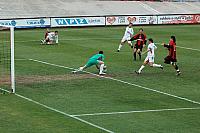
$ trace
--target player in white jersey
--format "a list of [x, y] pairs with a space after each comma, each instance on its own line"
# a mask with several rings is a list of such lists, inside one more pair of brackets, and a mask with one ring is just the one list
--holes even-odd
[[41, 40], [42, 44], [58, 44], [58, 31], [54, 31], [56, 32], [49, 32], [46, 37], [45, 40]]
[[134, 71], [138, 74], [142, 73], [141, 72], [144, 68], [146, 64], [150, 64], [148, 65], [152, 67], [157, 67], [163, 69], [163, 66], [160, 64], [155, 64], [154, 61], [155, 53], [154, 55], [154, 50], [157, 49], [157, 48], [153, 42], [153, 39], [149, 38], [151, 39], [148, 39], [149, 43], [147, 50], [147, 51], [146, 50], [143, 54], [147, 52], [147, 56], [145, 59], [143, 64], [138, 71]]
[[124, 44], [126, 43], [124, 42], [128, 42], [129, 46], [131, 46], [132, 49], [133, 47], [132, 43], [133, 42], [129, 41], [132, 37], [134, 33], [132, 26], [134, 24], [130, 23], [129, 24], [126, 28], [125, 32], [120, 44], [119, 45], [117, 52], [119, 52]]

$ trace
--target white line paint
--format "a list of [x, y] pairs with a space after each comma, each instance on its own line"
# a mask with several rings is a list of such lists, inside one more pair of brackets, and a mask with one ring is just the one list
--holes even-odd
[[170, 111], [174, 111], [189, 110], [200, 110], [200, 107], [195, 107], [191, 108], [175, 108], [163, 109], [149, 110], [136, 110], [132, 111], [118, 112], [114, 112], [100, 113], [83, 114], [81, 114], [71, 115], [74, 116], [78, 117], [85, 116], [95, 116], [104, 115], [108, 115], [123, 114], [138, 113], [142, 113], [155, 112], [159, 112]]
[[[14, 60], [18, 61], [22, 61], [27, 60], [29, 59], [22, 59], [18, 58]], [[3, 59], [6, 60], [11, 60], [9, 59]]]
[[[70, 117], [77, 120], [81, 122], [89, 125], [99, 129], [108, 133], [114, 133], [113, 131], [106, 129], [95, 124], [89, 122], [77, 117], [66, 113], [58, 110], [56, 109], [41, 103], [26, 97], [19, 94], [15, 93], [15, 95], [21, 98], [36, 104], [41, 106], [50, 110], [61, 114], [65, 116]], [[0, 88], [0, 90], [10, 93], [9, 91], [4, 89]]]
[[[126, 84], [140, 88], [150, 91], [151, 91], [165, 95], [176, 98], [182, 100], [196, 104], [200, 105], [200, 102], [199, 102], [185, 98], [186, 97], [182, 97], [171, 94], [157, 90], [146, 87], [132, 83], [127, 82], [119, 79], [117, 79], [110, 77], [105, 76], [101, 76], [97, 74], [92, 73], [87, 71], [82, 71], [84, 72], [98, 77], [108, 79], [119, 82], [125, 84]], [[49, 65], [58, 67], [63, 68], [69, 69], [71, 70], [75, 70], [75, 68], [65, 66], [49, 63], [47, 62], [34, 59], [28, 59], [35, 62], [39, 62], [40, 63]]]
[[143, 2], [140, 2], [141, 7], [142, 6], [146, 9], [150, 11], [153, 11], [155, 15], [156, 14], [160, 14], [162, 13], [148, 5]]
[[[176, 47], [189, 50], [198, 51], [200, 52], [200, 49], [188, 48], [189, 47], [176, 46]], [[161, 45], [161, 43], [154, 43], [157, 44]]]
[[[120, 38], [69, 38], [65, 39], [60, 39], [58, 40], [65, 41], [75, 41], [88, 40], [117, 40], [115, 39], [119, 40], [118, 39], [120, 40]], [[40, 42], [40, 40], [24, 40], [26, 41], [20, 40], [22, 41], [14, 41], [18, 43], [23, 42]]]

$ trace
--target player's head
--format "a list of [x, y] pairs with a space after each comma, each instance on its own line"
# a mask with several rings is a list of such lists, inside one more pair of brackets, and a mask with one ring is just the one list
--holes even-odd
[[171, 36], [171, 38], [175, 44], [176, 41], [176, 37], [175, 36]]
[[103, 54], [103, 51], [99, 51], [99, 54]]
[[58, 31], [55, 31], [55, 35], [58, 35]]
[[141, 27], [139, 30], [139, 33], [143, 33], [143, 29]]
[[153, 39], [151, 38], [148, 39], [150, 45], [150, 43], [153, 43]]
[[50, 32], [49, 27], [48, 29], [47, 27], [46, 32]]
[[133, 25], [133, 23], [129, 23], [129, 25], [127, 25], [131, 28]]

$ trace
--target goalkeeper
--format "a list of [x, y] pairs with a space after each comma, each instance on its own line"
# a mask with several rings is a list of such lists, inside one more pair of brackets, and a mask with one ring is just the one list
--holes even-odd
[[54, 31], [56, 32], [49, 32], [46, 37], [45, 40], [41, 40], [42, 44], [58, 44], [58, 31]]
[[81, 67], [80, 67], [76, 70], [71, 72], [76, 73], [82, 71], [85, 69], [94, 65], [96, 65], [97, 69], [99, 69], [99, 75], [103, 75], [107, 74], [105, 73], [104, 72], [106, 68], [105, 64], [104, 66], [104, 61], [103, 61], [105, 58], [104, 54], [103, 56], [103, 51], [99, 51], [99, 53], [94, 55], [91, 57], [89, 59], [85, 65]]

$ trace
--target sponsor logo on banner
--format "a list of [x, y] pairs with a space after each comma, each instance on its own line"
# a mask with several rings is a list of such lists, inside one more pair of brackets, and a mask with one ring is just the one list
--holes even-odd
[[106, 25], [126, 25], [130, 23], [132, 23], [136, 25], [139, 24], [157, 24], [157, 17], [155, 16], [113, 16], [111, 17], [106, 17]]
[[200, 23], [200, 15], [167, 15], [165, 16], [158, 16], [158, 24], [174, 24], [189, 23]]
[[26, 20], [26, 23], [29, 25], [44, 25], [45, 24], [45, 20], [43, 19], [34, 19], [36, 20], [32, 19], [34, 20]]
[[14, 20], [0, 20], [0, 25], [5, 26], [16, 26], [17, 22]]
[[42, 19], [24, 19], [8, 20], [0, 20], [0, 25], [5, 26], [13, 26], [17, 28], [22, 28], [37, 27], [43, 27], [50, 26], [50, 19], [44, 18], [46, 19], [40, 18]]
[[85, 17], [83, 18], [52, 18], [51, 21], [52, 27], [61, 26], [90, 26], [95, 25], [93, 26], [98, 25], [105, 25], [105, 17]]
[[114, 17], [107, 17], [106, 19], [108, 23], [112, 25], [116, 20], [117, 19], [113, 16]]

